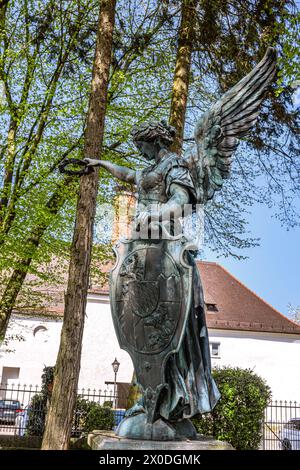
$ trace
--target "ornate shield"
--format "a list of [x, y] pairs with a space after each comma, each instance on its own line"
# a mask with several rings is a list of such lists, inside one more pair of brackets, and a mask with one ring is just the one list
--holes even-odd
[[160, 240], [156, 241], [146, 240], [124, 240], [118, 242], [115, 247], [117, 258], [116, 264], [111, 272], [110, 285], [110, 297], [113, 320], [120, 347], [130, 353], [135, 369], [138, 383], [146, 390], [164, 386], [165, 382], [165, 367], [168, 357], [178, 351], [183, 337], [191, 303], [192, 267], [184, 261], [184, 251], [189, 247], [179, 240]]

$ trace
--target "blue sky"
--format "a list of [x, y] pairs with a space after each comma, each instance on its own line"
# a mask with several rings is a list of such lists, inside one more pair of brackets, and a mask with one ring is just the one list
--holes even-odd
[[257, 205], [252, 208], [252, 214], [249, 218], [249, 228], [252, 232], [252, 236], [260, 238], [260, 246], [245, 250], [244, 254], [249, 257], [247, 260], [238, 260], [223, 257], [217, 258], [215, 254], [209, 250], [205, 250], [205, 256], [207, 261], [215, 261], [221, 264], [243, 283], [276, 308], [283, 314], [287, 315], [289, 302], [295, 306], [300, 305], [300, 227], [288, 231], [280, 225], [278, 221], [271, 217], [270, 209], [261, 205]]

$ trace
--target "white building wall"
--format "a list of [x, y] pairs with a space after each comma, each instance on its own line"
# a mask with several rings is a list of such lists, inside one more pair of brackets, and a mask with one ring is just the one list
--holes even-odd
[[79, 382], [79, 388], [89, 386], [95, 388], [103, 388], [105, 381], [114, 381], [114, 375], [112, 365], [111, 365], [116, 357], [120, 364], [117, 376], [117, 382], [131, 382], [133, 373], [133, 369], [132, 362], [128, 353], [120, 349], [116, 336], [112, 320], [108, 296], [90, 295], [87, 308], [83, 341], [83, 346], [81, 364], [81, 370]]
[[[300, 369], [299, 365], [300, 351], [300, 335], [262, 333], [214, 329], [209, 332], [210, 342], [220, 343], [220, 357], [212, 359], [212, 366], [229, 366], [253, 369], [255, 373], [266, 379], [272, 390], [274, 399], [283, 400], [295, 400], [300, 401]], [[120, 363], [117, 381], [122, 382], [131, 382], [133, 370], [132, 362], [128, 354], [119, 348], [112, 321], [108, 297], [99, 295], [89, 295], [85, 322], [79, 387], [105, 389], [105, 381], [114, 381], [114, 376], [111, 364], [116, 357]], [[15, 352], [5, 352], [6, 346], [0, 350], [0, 383], [3, 368], [20, 368], [17, 382], [23, 384], [40, 384], [43, 367], [55, 365], [59, 344], [62, 319], [15, 317], [14, 321], [10, 323], [8, 334], [22, 334], [26, 340], [21, 342], [12, 340], [7, 347]]]
[[[16, 340], [9, 340], [8, 345], [1, 348], [0, 353], [0, 382], [13, 384], [39, 385], [41, 382], [41, 376], [44, 366], [49, 366], [55, 364], [58, 348], [62, 321], [50, 319], [42, 317], [38, 318], [31, 318], [16, 316], [14, 315], [7, 332], [7, 336], [14, 335], [21, 335], [25, 340], [20, 341]], [[11, 379], [3, 374], [3, 368], [19, 368], [19, 376], [17, 380]], [[38, 330], [35, 335], [35, 330], [40, 327], [44, 327]]]
[[265, 379], [272, 391], [272, 398], [275, 400], [295, 400], [300, 403], [300, 335], [272, 333], [223, 330], [210, 330], [209, 335], [210, 343], [215, 342], [220, 344], [220, 353], [219, 358], [212, 358], [212, 367], [221, 366], [228, 366], [252, 369], [258, 375]]
[[[79, 388], [106, 389], [105, 381], [114, 381], [114, 375], [111, 363], [117, 358], [120, 363], [119, 371], [117, 377], [117, 382], [131, 382], [133, 371], [132, 363], [128, 354], [119, 348], [118, 342], [115, 334], [107, 296], [89, 295], [85, 320]], [[18, 380], [8, 380], [9, 384], [13, 382], [28, 385], [41, 384], [41, 377], [44, 366], [55, 366], [60, 340], [60, 335], [62, 324], [62, 318], [56, 319], [41, 317], [22, 317], [14, 315], [6, 335], [22, 335], [26, 341], [10, 340], [8, 346], [3, 346], [0, 350], [0, 384], [2, 380], [2, 368], [20, 368]], [[3, 381], [8, 381], [5, 376]], [[7, 352], [8, 348], [12, 352]]]

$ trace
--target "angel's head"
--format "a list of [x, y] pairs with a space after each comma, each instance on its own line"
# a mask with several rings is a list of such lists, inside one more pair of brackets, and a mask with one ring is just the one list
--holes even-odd
[[138, 126], [136, 126], [132, 129], [131, 134], [133, 137], [133, 141], [136, 146], [141, 152], [146, 159], [150, 160], [155, 159], [156, 156], [161, 149], [168, 149], [173, 142], [176, 132], [175, 128], [167, 124], [166, 121], [151, 121], [149, 122], [143, 123]]

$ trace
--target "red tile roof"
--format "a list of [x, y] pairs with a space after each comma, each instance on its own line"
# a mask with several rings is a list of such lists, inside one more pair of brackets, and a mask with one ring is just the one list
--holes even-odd
[[217, 311], [209, 312], [208, 310], [206, 315], [208, 327], [214, 329], [221, 329], [288, 333], [300, 334], [300, 326], [287, 318], [269, 304], [248, 288], [220, 265], [216, 263], [201, 261], [197, 263], [200, 273], [204, 290], [204, 295], [206, 304], [216, 304]]

